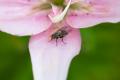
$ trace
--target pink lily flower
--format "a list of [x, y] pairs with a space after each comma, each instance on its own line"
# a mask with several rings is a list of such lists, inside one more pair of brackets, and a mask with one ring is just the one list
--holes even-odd
[[13, 35], [22, 36], [31, 35], [30, 41], [29, 43], [29, 47], [31, 58], [33, 68], [34, 80], [66, 80], [67, 75], [70, 63], [74, 56], [75, 57], [79, 53], [81, 46], [81, 39], [79, 31], [79, 28], [83, 28], [93, 26], [100, 23], [107, 22], [111, 22], [115, 23], [120, 21], [120, 1], [118, 0], [68, 0], [64, 0], [62, 5], [56, 5], [58, 4], [54, 2], [57, 0], [0, 0], [0, 31], [6, 32]]

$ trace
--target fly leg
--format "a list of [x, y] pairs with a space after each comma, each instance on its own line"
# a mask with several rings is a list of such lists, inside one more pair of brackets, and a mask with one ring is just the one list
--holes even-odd
[[65, 43], [63, 38], [61, 38], [61, 42], [62, 40], [63, 44], [66, 44], [66, 41]]
[[58, 44], [58, 39], [54, 40], [56, 41], [56, 47]]

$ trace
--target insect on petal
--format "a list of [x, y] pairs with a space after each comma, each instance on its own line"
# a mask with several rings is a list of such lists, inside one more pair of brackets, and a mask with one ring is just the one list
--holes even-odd
[[47, 37], [48, 37], [48, 36], [47, 32], [42, 33], [38, 35], [33, 36], [31, 37], [29, 45], [30, 53], [32, 61], [34, 77], [34, 80], [66, 80], [67, 75], [69, 66], [71, 61], [73, 58], [74, 57], [79, 53], [81, 45], [81, 40], [79, 30], [72, 30], [65, 38], [64, 36], [64, 40], [65, 44], [60, 40], [57, 46], [56, 47], [55, 41], [53, 42], [49, 41]]

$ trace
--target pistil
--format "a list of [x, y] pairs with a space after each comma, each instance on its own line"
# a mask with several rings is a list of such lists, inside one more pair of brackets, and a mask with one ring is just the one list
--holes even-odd
[[58, 23], [63, 20], [68, 11], [69, 8], [71, 4], [71, 0], [69, 0], [68, 4], [67, 5], [63, 11], [63, 12], [53, 17], [50, 15], [49, 16], [49, 17], [53, 23]]

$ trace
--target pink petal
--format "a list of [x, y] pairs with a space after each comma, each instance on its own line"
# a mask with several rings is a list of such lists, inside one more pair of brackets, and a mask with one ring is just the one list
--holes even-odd
[[51, 23], [51, 22], [47, 16], [48, 12], [46, 11], [42, 12], [44, 11], [42, 11], [38, 13], [29, 15], [31, 12], [31, 7], [32, 9], [31, 3], [19, 0], [15, 1], [16, 0], [9, 0], [11, 1], [5, 0], [6, 1], [0, 0], [0, 31], [6, 32], [14, 35], [31, 35], [39, 33], [49, 28], [47, 27], [50, 27]]
[[72, 59], [77, 55], [78, 55], [81, 45], [81, 41], [80, 37], [79, 30], [72, 30], [68, 35], [64, 37], [64, 41], [65, 43], [62, 42], [61, 39], [57, 42], [57, 46], [55, 40], [51, 41], [49, 39], [50, 35], [49, 37], [49, 32], [44, 32], [38, 35], [34, 36], [32, 36], [32, 38], [30, 40], [29, 46], [31, 58], [33, 67], [34, 79], [35, 80], [66, 80], [67, 75], [69, 66]]
[[29, 17], [16, 20], [12, 20], [2, 21], [0, 23], [0, 31], [6, 32], [14, 35], [20, 35], [18, 36], [27, 35], [32, 35], [37, 34], [49, 28], [51, 24], [51, 21], [47, 18], [49, 17], [43, 16], [36, 16], [32, 17]]
[[16, 1], [12, 0], [4, 0], [6, 1], [0, 0], [0, 20], [5, 19], [11, 19], [18, 18], [28, 15], [29, 12], [30, 14], [31, 8], [32, 7], [28, 2], [22, 1], [21, 2], [17, 0]]
[[12, 2], [16, 2], [29, 3], [38, 3], [40, 1], [44, 1], [42, 0], [0, 0], [0, 2], [9, 2], [7, 3]]
[[93, 7], [93, 11], [89, 12], [90, 13], [85, 13], [81, 11], [72, 11], [72, 12], [67, 18], [67, 23], [71, 25], [72, 27], [79, 28], [83, 28], [93, 26], [97, 24], [98, 24], [106, 22], [110, 22], [115, 23], [120, 21], [120, 8], [119, 4], [120, 6], [120, 1], [118, 0], [98, 0], [100, 1], [96, 0], [86, 0], [86, 3], [88, 3], [92, 5]]

